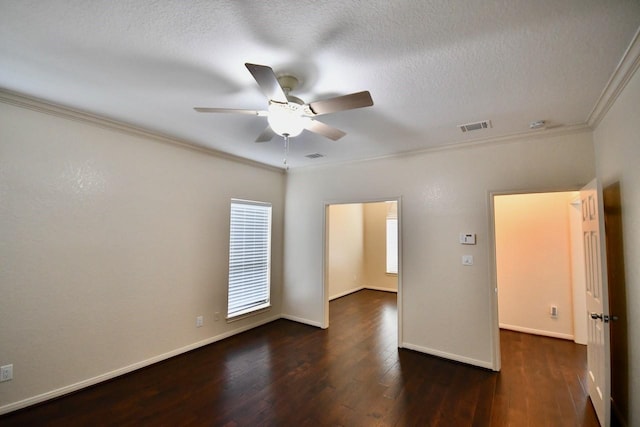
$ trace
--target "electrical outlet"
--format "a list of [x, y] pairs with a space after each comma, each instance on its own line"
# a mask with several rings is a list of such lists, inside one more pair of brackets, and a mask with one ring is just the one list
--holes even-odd
[[201, 315], [196, 317], [196, 327], [202, 327], [203, 325], [203, 316]]
[[13, 366], [14, 365], [10, 364], [9, 365], [1, 366], [0, 369], [0, 382], [9, 381], [13, 379]]

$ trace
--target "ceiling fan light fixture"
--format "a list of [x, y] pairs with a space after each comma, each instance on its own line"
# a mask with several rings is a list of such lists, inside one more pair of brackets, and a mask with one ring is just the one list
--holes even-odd
[[303, 112], [302, 107], [294, 103], [284, 104], [271, 102], [268, 108], [268, 115], [267, 120], [272, 130], [277, 134], [281, 136], [296, 137], [304, 130], [309, 120], [309, 118], [302, 116]]

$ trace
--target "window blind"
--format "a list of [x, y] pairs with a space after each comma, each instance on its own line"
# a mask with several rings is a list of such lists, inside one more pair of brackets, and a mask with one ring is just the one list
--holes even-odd
[[270, 298], [270, 262], [271, 230], [271, 204], [251, 201], [232, 199], [231, 203], [230, 228], [229, 273], [228, 303], [227, 318], [233, 317], [245, 314], [269, 306]]
[[397, 224], [397, 218], [386, 218], [386, 272], [398, 274], [398, 247]]

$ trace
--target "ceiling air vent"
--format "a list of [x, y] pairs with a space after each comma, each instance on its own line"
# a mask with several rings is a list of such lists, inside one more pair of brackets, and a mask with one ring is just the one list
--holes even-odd
[[305, 155], [305, 157], [311, 159], [315, 159], [320, 158], [325, 156], [319, 153], [310, 153], [312, 154]]
[[459, 125], [458, 126], [463, 133], [470, 131], [474, 131], [484, 129], [490, 128], [492, 127], [490, 119], [489, 120], [483, 121]]

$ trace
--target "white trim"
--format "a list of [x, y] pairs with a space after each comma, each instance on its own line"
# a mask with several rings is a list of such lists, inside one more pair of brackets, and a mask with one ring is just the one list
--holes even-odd
[[272, 307], [269, 302], [261, 306], [252, 307], [244, 312], [236, 314], [230, 317], [226, 317], [225, 319], [227, 323], [231, 323], [253, 317], [266, 312], [270, 311]]
[[640, 27], [633, 39], [599, 97], [588, 117], [587, 122], [591, 128], [596, 128], [607, 113], [627, 84], [640, 66]]
[[327, 201], [323, 203], [322, 224], [322, 278], [321, 276], [322, 283], [322, 305], [323, 303], [322, 321], [321, 325], [322, 329], [327, 329], [329, 326], [329, 283], [328, 285], [329, 277], [329, 243], [328, 245], [330, 227], [328, 223], [330, 220], [330, 205]]
[[290, 315], [282, 314], [280, 318], [293, 321], [296, 322], [320, 328], [325, 329], [320, 322], [315, 321]]
[[495, 207], [494, 198], [500, 193], [492, 192], [488, 192], [488, 217], [489, 221], [488, 228], [489, 232], [487, 242], [489, 261], [489, 292], [491, 312], [491, 317], [490, 334], [492, 342], [492, 369], [498, 373], [501, 369], [501, 354], [500, 341], [499, 318], [498, 286], [497, 283], [497, 263], [495, 233]]
[[439, 357], [446, 359], [455, 361], [471, 365], [493, 370], [493, 363], [490, 361], [486, 361], [470, 358], [463, 356], [455, 354], [432, 349], [430, 348], [420, 346], [409, 343], [403, 342], [402, 345], [404, 348]]
[[107, 118], [49, 102], [5, 89], [0, 87], [0, 102], [22, 108], [62, 118], [137, 137], [147, 138], [158, 142], [168, 144], [202, 153], [223, 159], [282, 173], [287, 173], [283, 168], [272, 166], [199, 145], [189, 141], [145, 129], [141, 127]]
[[541, 330], [512, 325], [505, 324], [501, 322], [499, 325], [501, 329], [504, 329], [519, 332], [537, 335], [570, 340], [574, 340], [574, 335], [555, 332], [551, 331]]
[[150, 358], [97, 376], [84, 380], [28, 398], [2, 406], [0, 406], [0, 415], [4, 414], [55, 398], [59, 397], [137, 370], [210, 344], [277, 320], [281, 317], [279, 316], [273, 316], [252, 324], [191, 344]]
[[398, 232], [398, 262], [397, 285], [397, 340], [399, 348], [403, 348], [403, 310], [404, 305], [403, 300], [403, 277], [404, 277], [402, 264], [403, 260], [403, 225], [404, 221], [402, 213], [403, 209], [402, 197], [401, 195], [396, 198], [397, 204]]
[[399, 290], [395, 289], [382, 287], [370, 286], [364, 286], [363, 289], [367, 289], [371, 290], [387, 292], [396, 293], [397, 295], [398, 291]]

